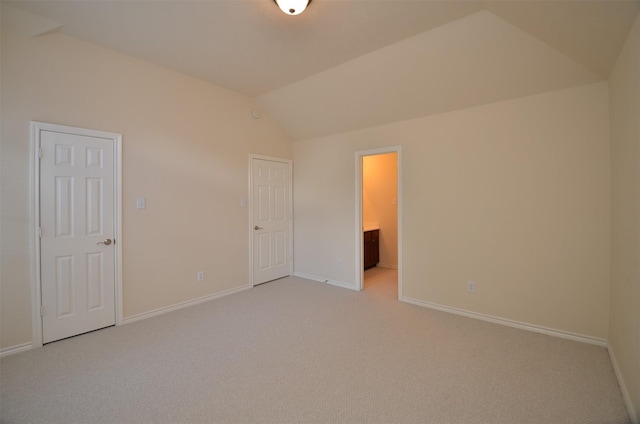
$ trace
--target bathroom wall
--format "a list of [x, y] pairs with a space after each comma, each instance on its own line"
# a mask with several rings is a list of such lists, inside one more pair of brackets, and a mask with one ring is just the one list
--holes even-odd
[[398, 268], [398, 260], [397, 193], [398, 188], [397, 181], [398, 170], [396, 153], [389, 153], [380, 155], [364, 156], [363, 161], [363, 223], [378, 223], [380, 230], [380, 261], [378, 266], [389, 268]]

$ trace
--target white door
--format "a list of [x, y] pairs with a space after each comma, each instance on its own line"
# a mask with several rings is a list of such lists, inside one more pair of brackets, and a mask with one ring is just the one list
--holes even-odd
[[252, 225], [253, 237], [253, 285], [259, 284], [290, 275], [290, 171], [290, 163], [252, 158], [252, 211], [253, 221]]
[[43, 344], [115, 324], [115, 311], [114, 194], [114, 141], [110, 139], [52, 131], [40, 131], [40, 224], [41, 228], [40, 257]]

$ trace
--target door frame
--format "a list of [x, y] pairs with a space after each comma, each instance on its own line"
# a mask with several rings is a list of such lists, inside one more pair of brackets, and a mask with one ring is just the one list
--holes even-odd
[[114, 154], [114, 237], [116, 241], [114, 245], [115, 289], [115, 320], [116, 326], [122, 325], [123, 321], [122, 280], [122, 136], [121, 134], [34, 121], [30, 121], [31, 150], [30, 155], [30, 185], [31, 256], [31, 301], [32, 331], [32, 348], [43, 346], [42, 318], [39, 310], [42, 304], [41, 291], [41, 280], [40, 267], [41, 263], [40, 226], [40, 136], [41, 131], [48, 131], [101, 138], [111, 140]]
[[254, 154], [249, 154], [248, 166], [249, 194], [247, 203], [249, 210], [249, 219], [248, 223], [249, 235], [249, 286], [254, 288], [254, 273], [253, 264], [254, 250], [253, 211], [253, 160], [256, 159], [269, 161], [287, 164], [288, 168], [288, 184], [289, 196], [287, 208], [288, 229], [289, 235], [288, 239], [289, 249], [289, 275], [293, 275], [293, 203], [292, 182], [293, 178], [292, 171], [292, 160], [277, 157]]
[[358, 291], [363, 290], [364, 286], [364, 276], [363, 263], [364, 259], [363, 244], [363, 221], [362, 217], [363, 209], [362, 201], [363, 187], [363, 157], [391, 153], [397, 153], [397, 220], [398, 242], [398, 300], [402, 302], [403, 261], [402, 257], [403, 233], [402, 219], [403, 215], [402, 178], [402, 157], [401, 146], [390, 146], [381, 148], [359, 151], [355, 152], [355, 245], [355, 251], [356, 265], [355, 274], [356, 278], [355, 285]]

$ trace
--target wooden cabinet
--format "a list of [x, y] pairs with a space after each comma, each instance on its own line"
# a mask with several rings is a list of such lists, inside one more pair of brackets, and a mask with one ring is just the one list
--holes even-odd
[[379, 230], [372, 230], [364, 232], [364, 238], [363, 236], [364, 244], [364, 268], [365, 270], [369, 268], [374, 267], [378, 264], [379, 260]]

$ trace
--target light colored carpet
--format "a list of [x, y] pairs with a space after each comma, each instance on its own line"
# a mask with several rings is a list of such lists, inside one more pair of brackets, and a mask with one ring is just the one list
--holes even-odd
[[278, 280], [228, 297], [117, 328], [111, 328], [50, 344], [41, 348], [1, 359], [1, 421], [5, 423], [496, 423], [621, 424], [629, 421], [606, 349], [453, 315], [398, 302], [394, 285], [383, 284], [395, 275], [378, 272], [360, 293], [294, 277]]

